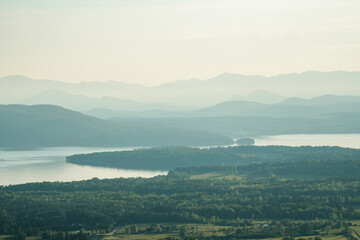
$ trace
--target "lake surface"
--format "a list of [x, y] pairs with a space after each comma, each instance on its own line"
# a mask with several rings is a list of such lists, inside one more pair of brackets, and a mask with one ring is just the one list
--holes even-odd
[[275, 145], [298, 146], [336, 146], [354, 148], [360, 148], [360, 134], [296, 134], [294, 135], [284, 135], [266, 136], [255, 138], [255, 145], [263, 146], [266, 145]]
[[100, 179], [108, 178], [129, 177], [152, 177], [158, 175], [164, 175], [168, 173], [164, 171], [150, 171], [134, 170], [116, 169], [75, 165], [66, 162], [65, 157], [73, 154], [97, 152], [108, 151], [113, 151], [132, 150], [135, 148], [91, 148], [69, 147], [63, 147], [59, 148], [49, 148], [21, 151], [14, 151], [0, 150], [0, 185], [18, 184], [32, 182], [55, 181], [67, 181], [84, 180], [96, 177]]
[[[32, 182], [55, 181], [70, 181], [90, 179], [96, 177], [100, 179], [108, 178], [129, 177], [152, 177], [158, 175], [166, 175], [167, 171], [152, 171], [134, 170], [116, 169], [75, 165], [66, 162], [65, 157], [73, 154], [97, 152], [110, 151], [116, 151], [133, 150], [137, 148], [94, 148], [72, 147], [60, 147], [58, 148], [49, 148], [21, 151], [10, 151], [0, 149], [0, 185], [18, 184]], [[336, 146], [356, 148], [360, 148], [360, 134], [298, 134], [296, 135], [287, 135], [267, 136], [255, 138], [255, 145], [276, 145], [299, 146], [309, 145], [312, 146]]]

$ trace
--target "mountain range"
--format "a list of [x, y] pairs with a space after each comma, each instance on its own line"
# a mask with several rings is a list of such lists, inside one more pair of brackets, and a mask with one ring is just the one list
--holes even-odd
[[73, 110], [82, 112], [86, 112], [98, 108], [104, 108], [113, 110], [124, 111], [141, 111], [157, 109], [177, 111], [183, 110], [183, 108], [174, 106], [170, 106], [165, 104], [147, 103], [141, 103], [130, 100], [122, 99], [111, 97], [105, 96], [98, 98], [92, 97], [88, 97], [83, 95], [71, 94], [60, 90], [56, 90], [50, 89], [25, 99], [20, 102], [21, 104], [30, 105], [47, 104], [56, 105]]
[[[23, 76], [17, 75], [0, 78], [0, 104], [41, 104], [54, 103], [74, 110], [87, 111], [96, 108], [104, 108], [125, 111], [134, 106], [134, 102], [141, 104], [156, 104], [142, 107], [138, 106], [135, 110], [143, 111], [150, 110], [162, 110], [173, 111], [184, 110], [193, 110], [212, 106], [222, 102], [238, 100], [270, 104], [277, 103], [291, 97], [309, 98], [324, 95], [358, 96], [360, 91], [360, 72], [336, 71], [338, 72], [310, 72], [285, 74], [271, 77], [242, 75], [225, 73], [207, 80], [199, 80], [195, 79], [172, 82], [150, 87], [146, 86], [115, 81], [70, 83], [48, 80], [34, 80]], [[110, 97], [112, 102], [117, 101], [124, 106], [129, 103], [128, 107], [122, 107], [114, 108], [114, 105], [105, 104], [103, 97]], [[74, 102], [74, 107], [69, 103]], [[87, 100], [83, 98], [93, 98]]]
[[100, 108], [85, 112], [89, 115], [101, 118], [184, 118], [213, 117], [246, 116], [281, 117], [283, 118], [300, 117], [318, 117], [331, 114], [340, 113], [360, 113], [360, 96], [345, 96], [325, 95], [309, 99], [295, 98], [290, 98], [275, 104], [268, 104], [245, 101], [230, 101], [221, 103], [210, 107], [194, 110], [177, 112], [173, 111], [159, 110], [133, 111], [115, 111], [110, 109]]
[[[360, 133], [360, 112], [337, 113], [313, 117], [303, 117], [235, 116], [196, 117], [178, 118], [123, 118], [115, 120], [104, 120], [52, 105], [0, 105], [0, 148], [13, 148], [17, 149], [47, 147], [74, 146], [99, 147], [174, 146], [214, 146], [234, 144], [234, 139], [244, 137], [253, 137], [267, 135], [292, 134], [328, 134], [335, 133], [339, 134]], [[209, 115], [213, 109], [210, 108], [200, 113]]]
[[156, 124], [131, 121], [122, 122], [99, 119], [53, 105], [36, 105], [32, 106], [20, 105], [0, 105], [0, 148], [27, 148], [48, 147], [71, 146], [97, 146], [101, 147], [144, 146], [169, 146], [174, 145], [181, 146], [199, 146], [226, 145], [234, 143], [232, 139], [223, 135], [206, 131], [173, 127], [169, 127]]

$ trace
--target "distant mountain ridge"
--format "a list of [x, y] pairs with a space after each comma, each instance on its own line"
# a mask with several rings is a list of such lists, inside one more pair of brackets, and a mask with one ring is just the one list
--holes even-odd
[[266, 91], [262, 90], [258, 90], [254, 92], [244, 97], [244, 96], [239, 95], [235, 95], [226, 100], [229, 101], [240, 101], [238, 100], [245, 101], [255, 102], [259, 103], [270, 104], [278, 103], [286, 99], [286, 97], [276, 94]]
[[170, 106], [163, 104], [147, 103], [141, 103], [130, 100], [116, 98], [110, 97], [105, 96], [100, 98], [87, 97], [83, 95], [79, 95], [71, 94], [58, 90], [50, 89], [23, 100], [21, 104], [33, 105], [46, 104], [57, 105], [66, 108], [78, 111], [84, 112], [89, 111], [95, 108], [104, 108], [113, 110], [130, 111], [140, 111], [160, 109], [161, 110], [183, 110], [179, 107]]
[[325, 95], [310, 99], [296, 98], [290, 98], [276, 104], [268, 104], [245, 101], [227, 101], [210, 107], [189, 111], [175, 112], [177, 111], [166, 111], [152, 110], [135, 112], [115, 111], [108, 109], [96, 109], [86, 112], [86, 114], [102, 118], [132, 118], [136, 117], [151, 118], [186, 118], [209, 117], [220, 117], [243, 116], [276, 117], [286, 118], [297, 117], [318, 117], [329, 114], [352, 113], [360, 113], [360, 97], [356, 96], [341, 96]]
[[19, 105], [0, 105], [0, 148], [25, 148], [71, 146], [95, 146], [99, 147], [146, 146], [172, 146], [176, 145], [197, 146], [226, 145], [234, 143], [232, 139], [223, 135], [199, 130], [187, 129], [175, 127], [164, 127], [160, 125], [154, 125], [150, 123], [137, 123], [133, 121], [121, 122], [102, 120], [60, 107], [51, 105], [37, 105], [33, 106]]
[[294, 98], [290, 98], [286, 99], [279, 104], [299, 105], [314, 105], [318, 106], [329, 105], [333, 105], [350, 103], [359, 102], [360, 100], [360, 96], [344, 96], [328, 95], [324, 95], [322, 96], [318, 96], [310, 99]]
[[115, 81], [99, 82], [86, 82], [72, 83], [50, 80], [36, 80], [20, 75], [14, 75], [0, 78], [0, 103], [10, 104], [17, 103], [48, 90], [56, 90], [76, 95], [82, 95], [86, 97], [90, 97], [99, 98], [105, 96], [110, 96], [108, 97], [116, 96], [119, 98], [124, 95], [126, 99], [127, 94], [132, 94], [146, 87], [141, 85], [129, 84], [122, 82]]
[[[201, 112], [200, 117], [148, 118], [125, 118], [114, 120], [103, 120], [56, 106], [48, 105], [37, 105], [33, 106], [19, 105], [0, 105], [0, 148], [27, 148], [73, 146], [98, 147], [123, 147], [146, 146], [207, 146], [232, 145], [235, 138], [285, 134], [358, 134], [360, 130], [360, 112], [338, 113], [329, 114], [316, 117], [309, 117], [303, 116], [295, 117], [237, 116], [207, 117], [203, 115], [213, 115], [212, 108], [206, 110], [210, 112]], [[296, 107], [293, 111], [297, 111]]]
[[[69, 83], [46, 80], [34, 80], [21, 76], [11, 76], [0, 78], [0, 103], [20, 103], [24, 100], [51, 89], [65, 92], [69, 94], [78, 95], [94, 98], [109, 97], [133, 101], [141, 103], [153, 103], [174, 106], [180, 106], [184, 108], [191, 109], [208, 107], [215, 104], [226, 101], [233, 96], [249, 96], [243, 100], [264, 103], [275, 103], [276, 101], [270, 97], [266, 101], [265, 92], [271, 93], [273, 97], [277, 96], [309, 98], [321, 95], [344, 95], [355, 96], [360, 94], [360, 72], [356, 72], [336, 71], [337, 72], [308, 72], [279, 75], [271, 77], [257, 76], [250, 76], [235, 74], [223, 73], [216, 77], [206, 80], [201, 80], [193, 79], [174, 82], [151, 87], [114, 81], [102, 82], [91, 82]], [[259, 91], [263, 91], [262, 97], [252, 95], [254, 92], [259, 94]]]

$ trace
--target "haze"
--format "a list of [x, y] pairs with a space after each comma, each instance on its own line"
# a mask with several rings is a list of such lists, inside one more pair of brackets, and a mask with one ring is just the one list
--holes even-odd
[[207, 79], [225, 72], [269, 76], [285, 73], [313, 70], [322, 71], [332, 71], [337, 70], [360, 71], [360, 2], [355, 0], [338, 1], [333, 0], [305, 1], [266, 0], [220, 1], [201, 0], [143, 1], [78, 1], [8, 1], [2, 0], [0, 4], [0, 76], [20, 74], [37, 79], [50, 79], [70, 82], [115, 80], [146, 85], [154, 85], [175, 80], [192, 78]]

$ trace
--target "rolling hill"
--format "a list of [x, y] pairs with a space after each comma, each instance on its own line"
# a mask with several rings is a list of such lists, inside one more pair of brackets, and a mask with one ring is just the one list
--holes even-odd
[[52, 105], [37, 105], [33, 106], [17, 105], [0, 105], [0, 148], [19, 148], [69, 146], [100, 146], [104, 147], [137, 146], [162, 146], [177, 145], [196, 146], [225, 145], [232, 144], [233, 140], [222, 135], [205, 131], [182, 128], [140, 123], [131, 121], [125, 122], [119, 122], [99, 119]]
[[290, 98], [276, 104], [267, 104], [240, 100], [224, 102], [213, 106], [190, 111], [180, 111], [158, 110], [152, 109], [141, 111], [116, 111], [104, 108], [93, 109], [84, 113], [89, 115], [101, 118], [110, 118], [114, 119], [119, 118], [188, 118], [211, 117], [237, 117], [241, 116], [264, 117], [278, 117], [282, 118], [305, 117], [309, 117], [316, 118], [331, 114], [348, 113], [360, 113], [360, 97], [356, 96], [345, 96], [325, 95], [309, 99], [297, 98]]

